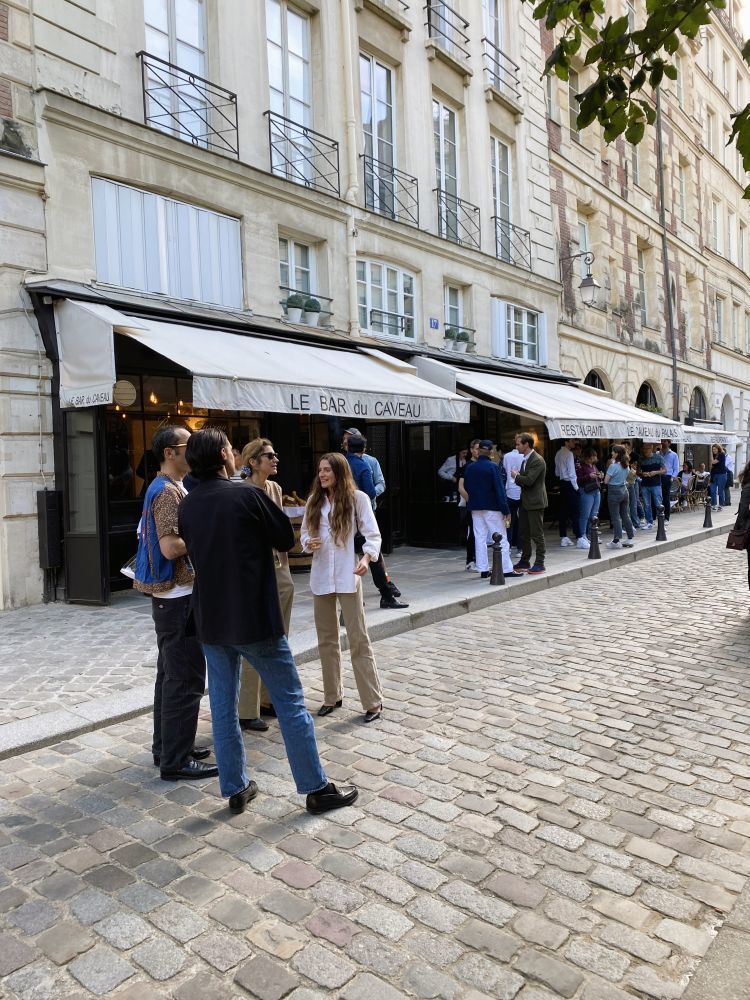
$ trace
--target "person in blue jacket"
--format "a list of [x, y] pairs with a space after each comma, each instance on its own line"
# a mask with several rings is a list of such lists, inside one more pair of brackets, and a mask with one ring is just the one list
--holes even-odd
[[506, 532], [505, 517], [510, 517], [510, 510], [501, 473], [498, 466], [489, 457], [494, 445], [491, 440], [485, 439], [480, 441], [477, 461], [466, 466], [464, 473], [464, 487], [468, 495], [467, 507], [471, 514], [476, 544], [476, 569], [484, 579], [490, 576], [487, 546], [493, 543], [493, 534], [500, 533], [500, 540], [504, 575], [511, 578], [524, 576], [513, 569]]

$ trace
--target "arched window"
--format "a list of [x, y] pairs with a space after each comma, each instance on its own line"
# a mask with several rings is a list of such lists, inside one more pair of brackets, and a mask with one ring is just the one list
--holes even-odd
[[639, 389], [636, 400], [636, 406], [645, 409], [655, 412], [659, 411], [658, 402], [654, 391], [652, 387], [648, 382], [643, 382]]
[[689, 419], [705, 420], [707, 417], [707, 407], [705, 395], [699, 387], [695, 387], [692, 393], [689, 408]]
[[605, 390], [605, 385], [601, 377], [595, 370], [591, 370], [586, 376], [584, 380], [584, 384], [591, 387], [601, 390]]

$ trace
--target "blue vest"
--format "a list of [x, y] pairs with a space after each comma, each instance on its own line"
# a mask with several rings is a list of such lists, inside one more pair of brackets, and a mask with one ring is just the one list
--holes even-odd
[[153, 501], [166, 487], [169, 480], [158, 474], [148, 488], [144, 500], [144, 505], [139, 528], [139, 536], [135, 570], [135, 580], [144, 585], [162, 584], [171, 580], [174, 572], [173, 562], [165, 557], [161, 552], [153, 510]]

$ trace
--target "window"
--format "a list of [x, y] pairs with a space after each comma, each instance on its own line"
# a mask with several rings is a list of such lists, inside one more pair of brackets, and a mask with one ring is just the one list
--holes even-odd
[[710, 246], [713, 251], [719, 253], [721, 249], [721, 236], [720, 217], [721, 211], [720, 204], [717, 199], [712, 199], [711, 204], [711, 221]]
[[684, 163], [679, 163], [678, 168], [678, 208], [679, 218], [682, 223], [687, 223], [687, 167]]
[[[578, 226], [578, 251], [582, 254], [588, 254], [590, 250], [588, 222], [579, 217]], [[578, 261], [580, 274], [581, 279], [586, 277], [590, 270], [590, 265], [586, 263], [584, 257], [580, 257]]]
[[713, 46], [714, 42], [713, 37], [710, 33], [706, 32], [704, 43], [704, 55], [706, 71], [709, 79], [713, 79], [713, 70], [714, 66], [713, 57]]
[[727, 214], [726, 249], [726, 253], [727, 257], [731, 262], [735, 262], [736, 217], [734, 212], [728, 209]]
[[445, 286], [445, 327], [457, 328], [463, 326], [463, 294], [461, 288], [454, 286]]
[[606, 387], [601, 377], [595, 370], [589, 371], [584, 380], [584, 385], [605, 391]]
[[[144, 0], [144, 11], [146, 50], [151, 54], [188, 72], [202, 77], [206, 77], [205, 54], [205, 13], [203, 0]], [[207, 105], [198, 96], [197, 88], [185, 85], [178, 92], [168, 91], [162, 80], [149, 70], [146, 89], [155, 92], [148, 96], [147, 116], [153, 125], [186, 139], [206, 134], [206, 127], [203, 120], [207, 113]]]
[[730, 79], [730, 61], [728, 56], [724, 55], [722, 59], [722, 89], [725, 96], [726, 97], [731, 100]]
[[736, 76], [735, 101], [736, 108], [742, 108], [744, 105], [744, 92], [743, 79], [739, 71]]
[[439, 229], [440, 235], [455, 241], [459, 241], [458, 210], [457, 200], [459, 187], [458, 176], [458, 145], [456, 111], [433, 99], [433, 128], [436, 180], [436, 185], [440, 193], [439, 200]]
[[267, 51], [271, 110], [288, 118], [300, 125], [311, 125], [310, 42], [310, 31], [309, 18], [283, 0], [266, 0], [267, 40]]
[[636, 10], [634, 0], [627, 0], [626, 7], [626, 11], [628, 27], [628, 32], [632, 33], [635, 29]]
[[491, 174], [494, 215], [496, 219], [496, 252], [499, 258], [507, 262], [514, 262], [513, 233], [511, 227], [512, 215], [511, 180], [511, 153], [508, 145], [496, 137], [491, 137]]
[[745, 265], [747, 230], [747, 226], [740, 221], [737, 246], [737, 263], [740, 268], [744, 270]]
[[394, 267], [368, 260], [357, 260], [358, 303], [359, 307], [359, 325], [363, 330], [414, 339], [415, 333], [415, 279], [413, 275]]
[[545, 98], [546, 100], [546, 113], [549, 118], [555, 118], [555, 94], [556, 90], [554, 74], [548, 74], [546, 78]]
[[658, 400], [652, 386], [647, 382], [643, 382], [640, 387], [636, 399], [636, 406], [643, 409], [647, 409], [653, 412], [659, 412]]
[[395, 218], [395, 196], [393, 168], [395, 164], [394, 98], [392, 70], [368, 55], [360, 54], [360, 100], [364, 137], [365, 173], [365, 201], [368, 208]]
[[577, 118], [579, 109], [579, 105], [576, 96], [579, 91], [579, 80], [578, 73], [572, 69], [569, 71], [568, 86], [569, 118], [569, 126], [572, 137], [578, 139], [579, 135], [579, 130], [577, 124]]
[[715, 301], [715, 335], [718, 343], [723, 343], [724, 337], [724, 299], [720, 296], [717, 295]]
[[100, 178], [92, 178], [92, 195], [97, 277], [100, 282], [166, 295], [241, 309], [243, 304], [240, 220]]
[[710, 109], [706, 109], [706, 131], [705, 138], [706, 148], [708, 152], [713, 154], [715, 150], [715, 113]]
[[733, 149], [729, 144], [730, 128], [722, 127], [722, 140], [721, 159], [722, 163], [727, 169], [731, 169], [731, 160], [733, 153]]
[[309, 246], [285, 237], [279, 237], [280, 285], [284, 290], [294, 291], [309, 295], [313, 292], [314, 286], [313, 263], [313, 252]]
[[495, 356], [537, 364], [546, 364], [546, 324], [544, 315], [495, 298], [492, 298], [492, 348]]
[[483, 5], [485, 36], [490, 43], [497, 49], [503, 51], [505, 47], [504, 12], [504, 5], [503, 0], [483, 0]]
[[689, 417], [694, 420], [705, 420], [707, 415], [707, 408], [705, 395], [700, 388], [695, 387], [692, 393], [689, 408]]
[[744, 335], [745, 353], [750, 354], [750, 313], [746, 312], [744, 318]]
[[640, 155], [640, 145], [631, 145], [631, 167], [633, 184], [640, 186], [641, 182]]
[[640, 318], [642, 326], [647, 325], [648, 317], [647, 289], [646, 274], [646, 255], [644, 250], [639, 248], [637, 252], [638, 282], [639, 293], [638, 294], [638, 303], [640, 314]]
[[678, 52], [673, 60], [677, 75], [675, 81], [675, 93], [679, 106], [684, 109], [684, 94], [683, 71], [683, 62], [682, 57]]
[[741, 346], [739, 340], [739, 319], [740, 309], [739, 305], [733, 303], [731, 318], [731, 347], [734, 349], [740, 349]]

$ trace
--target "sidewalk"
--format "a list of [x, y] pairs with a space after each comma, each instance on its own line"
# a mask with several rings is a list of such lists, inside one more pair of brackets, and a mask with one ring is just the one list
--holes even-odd
[[[156, 651], [149, 601], [131, 590], [115, 595], [111, 608], [93, 608], [62, 604], [43, 605], [0, 614], [0, 759], [114, 722], [150, 710]], [[372, 639], [378, 640], [499, 603], [665, 552], [728, 530], [736, 515], [730, 508], [713, 515], [714, 529], [702, 530], [703, 510], [675, 515], [667, 528], [668, 542], [655, 543], [655, 532], [639, 532], [634, 550], [607, 551], [608, 531], [602, 535], [602, 560], [588, 560], [587, 553], [573, 547], [560, 548], [557, 533], [548, 533], [547, 573], [542, 577], [508, 581], [504, 587], [490, 587], [489, 582], [465, 571], [463, 551], [401, 548], [387, 558], [388, 569], [410, 607], [403, 611], [386, 611], [379, 609], [379, 596], [370, 579], [364, 584], [368, 623]], [[318, 659], [308, 574], [295, 574], [296, 591], [291, 643], [299, 663]]]

